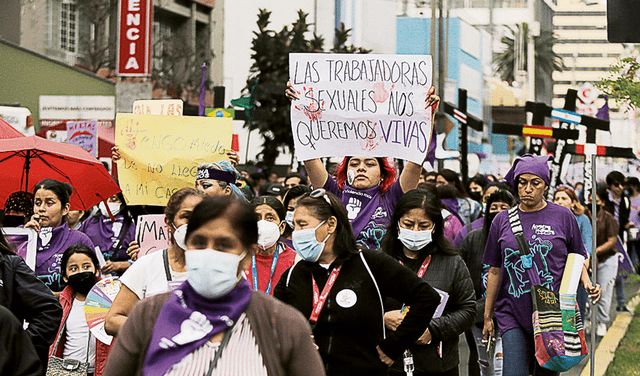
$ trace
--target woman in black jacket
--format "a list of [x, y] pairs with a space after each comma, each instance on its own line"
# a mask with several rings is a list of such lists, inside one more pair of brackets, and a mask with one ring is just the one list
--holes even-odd
[[[408, 192], [400, 199], [391, 219], [391, 224], [382, 243], [382, 250], [432, 286], [441, 294], [444, 306], [439, 307], [425, 332], [412, 346], [408, 347], [403, 357], [408, 360], [412, 358], [415, 369], [414, 375], [458, 375], [458, 336], [470, 328], [476, 317], [474, 287], [466, 265], [451, 243], [444, 237], [442, 216], [439, 201], [436, 196], [426, 190], [417, 189]], [[385, 325], [391, 330], [397, 330], [414, 308], [409, 301], [389, 299], [386, 303]], [[405, 375], [406, 370], [401, 362], [392, 366], [390, 375]]]
[[21, 257], [15, 254], [7, 242], [0, 228], [0, 305], [9, 309], [21, 322], [25, 321], [29, 323], [26, 331], [32, 342], [45, 371], [48, 361], [48, 351], [55, 338], [62, 316], [62, 307], [49, 288], [38, 278]]
[[[303, 260], [283, 274], [275, 290], [275, 297], [295, 307], [310, 319], [315, 340], [323, 360], [327, 375], [387, 375], [389, 365], [400, 359], [404, 349], [416, 341], [425, 330], [440, 300], [436, 291], [394, 260], [381, 252], [357, 249], [355, 238], [344, 207], [338, 198], [322, 188], [300, 198], [294, 213], [295, 230], [292, 237], [294, 248]], [[401, 325], [393, 332], [385, 330], [383, 319], [383, 302], [389, 296], [411, 304], [412, 308]]]

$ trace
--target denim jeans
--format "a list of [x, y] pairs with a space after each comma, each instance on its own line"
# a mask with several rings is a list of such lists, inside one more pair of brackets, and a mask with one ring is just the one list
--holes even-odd
[[598, 323], [608, 323], [610, 319], [610, 312], [614, 288], [618, 267], [618, 258], [615, 256], [611, 256], [603, 262], [599, 263], [597, 267], [597, 283], [599, 283], [602, 289], [601, 297], [595, 308], [596, 316]]
[[520, 328], [516, 328], [506, 331], [502, 336], [502, 342], [504, 358], [503, 359], [503, 376], [529, 376], [531, 373], [534, 376], [559, 376], [558, 372], [552, 371], [541, 367], [538, 363], [535, 357], [535, 350], [533, 337], [533, 333], [528, 333]]

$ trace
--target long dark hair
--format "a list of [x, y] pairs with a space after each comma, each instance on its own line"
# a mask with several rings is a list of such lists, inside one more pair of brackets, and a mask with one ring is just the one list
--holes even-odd
[[499, 189], [488, 196], [485, 208], [483, 226], [484, 235], [488, 235], [490, 229], [491, 223], [487, 223], [491, 217], [490, 212], [490, 208], [493, 203], [498, 202], [503, 202], [509, 205], [510, 208], [516, 205], [516, 201], [514, 197], [509, 190], [503, 189]]
[[336, 196], [328, 192], [324, 193], [331, 203], [331, 206], [322, 196], [315, 198], [311, 197], [309, 193], [304, 195], [296, 202], [296, 207], [304, 207], [308, 209], [313, 217], [321, 221], [325, 221], [333, 215], [337, 220], [337, 224], [333, 246], [333, 250], [337, 257], [335, 261], [342, 261], [347, 259], [352, 254], [358, 253], [358, 248], [351, 224], [348, 219], [346, 210], [341, 202]]
[[444, 169], [440, 171], [439, 170], [438, 175], [443, 177], [447, 182], [452, 183], [457, 190], [460, 198], [467, 198], [468, 196], [466, 189], [463, 185], [457, 173], [452, 170], [448, 169]]
[[225, 218], [231, 223], [231, 227], [235, 229], [236, 235], [244, 247], [248, 250], [254, 249], [250, 246], [257, 244], [258, 236], [257, 219], [257, 215], [252, 207], [245, 201], [225, 196], [219, 196], [215, 197], [207, 196], [193, 209], [187, 228], [186, 239], [188, 239], [192, 233], [209, 221], [220, 218]]
[[286, 219], [285, 218], [286, 211], [281, 201], [273, 196], [258, 196], [251, 201], [251, 204], [254, 210], [259, 206], [266, 205], [270, 207], [275, 211], [278, 216], [279, 223], [280, 222]]
[[99, 262], [95, 252], [96, 252], [87, 246], [82, 244], [76, 244], [67, 248], [64, 252], [61, 259], [61, 273], [64, 277], [68, 277], [66, 274], [66, 268], [69, 260], [72, 255], [78, 253], [86, 255], [91, 260], [94, 265], [95, 271], [98, 272], [100, 271]]
[[442, 204], [436, 195], [425, 189], [413, 189], [405, 194], [400, 198], [392, 215], [390, 223], [385, 236], [382, 241], [382, 251], [397, 259], [403, 254], [403, 244], [398, 238], [399, 231], [398, 228], [400, 220], [405, 214], [414, 209], [422, 209], [428, 218], [433, 222], [434, 226], [432, 237], [432, 243], [420, 250], [420, 254], [430, 249], [435, 245], [435, 251], [453, 255], [458, 253], [454, 246], [444, 237], [444, 221], [441, 210]]

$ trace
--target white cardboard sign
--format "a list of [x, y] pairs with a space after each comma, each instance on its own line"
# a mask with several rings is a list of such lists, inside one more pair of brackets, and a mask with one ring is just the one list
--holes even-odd
[[290, 54], [290, 80], [300, 99], [291, 102], [291, 120], [296, 156], [300, 161], [323, 157], [353, 155], [372, 157], [394, 157], [422, 164], [429, 148], [432, 134], [431, 109], [425, 109], [427, 94], [432, 82], [432, 60], [430, 55], [323, 54]]

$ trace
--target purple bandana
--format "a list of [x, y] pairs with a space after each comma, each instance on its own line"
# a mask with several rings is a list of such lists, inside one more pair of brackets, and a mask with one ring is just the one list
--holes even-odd
[[230, 184], [235, 184], [235, 180], [232, 174], [226, 171], [215, 169], [202, 168], [198, 168], [196, 180], [207, 179], [211, 179], [226, 182]]
[[[121, 245], [120, 250], [116, 253], [114, 248], [119, 242], [120, 236], [124, 236], [121, 232], [125, 230], [124, 215], [120, 214], [115, 217], [116, 222], [112, 222], [110, 218], [101, 215], [89, 217], [86, 221], [83, 222], [79, 230], [87, 235], [93, 242], [95, 246], [99, 247], [106, 261], [127, 261], [129, 258], [126, 252], [128, 246], [131, 241], [135, 240], [135, 224], [131, 224], [125, 235]], [[114, 228], [120, 228], [116, 236]]]
[[535, 156], [530, 154], [526, 154], [516, 159], [511, 168], [506, 175], [505, 179], [512, 187], [516, 187], [516, 180], [520, 175], [529, 173], [540, 177], [548, 186], [550, 183], [550, 169], [548, 163], [548, 161], [555, 159], [551, 155], [539, 156]]
[[380, 199], [381, 197], [379, 185], [366, 189], [356, 189], [345, 183], [341, 201], [344, 203], [347, 210], [348, 218], [351, 222], [354, 234], [358, 235], [369, 221], [376, 210], [380, 205]]
[[243, 279], [235, 288], [225, 295], [214, 300], [210, 300], [201, 296], [186, 282], [176, 289], [169, 297], [160, 312], [155, 324], [143, 368], [143, 375], [164, 375], [176, 364], [180, 362], [184, 357], [192, 353], [202, 346], [215, 335], [225, 330], [236, 322], [248, 306], [252, 293], [250, 283]]

